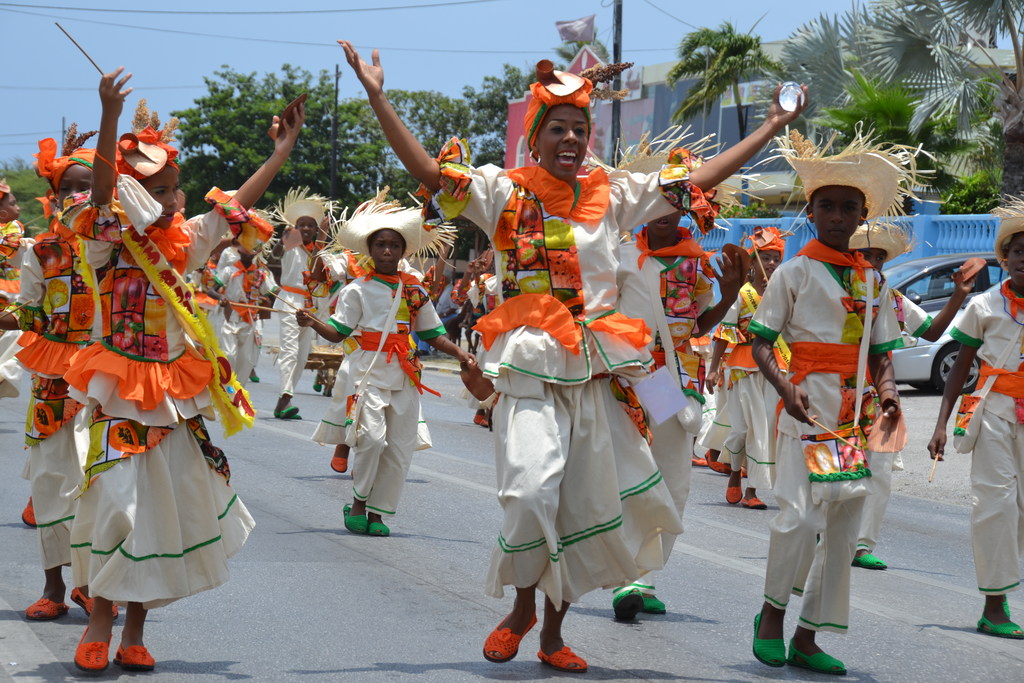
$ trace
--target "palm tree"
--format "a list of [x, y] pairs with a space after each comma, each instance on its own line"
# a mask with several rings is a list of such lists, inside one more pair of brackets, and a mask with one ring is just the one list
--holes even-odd
[[[920, 131], [932, 117], [954, 116], [960, 135], [968, 135], [994, 113], [1003, 130], [1003, 194], [1024, 195], [1024, 80], [1015, 76], [1024, 72], [1024, 0], [877, 0], [853, 19], [849, 13], [837, 23], [846, 29], [842, 38], [844, 47], [857, 46], [843, 55], [864, 73], [883, 82], [902, 82], [915, 95], [911, 131]], [[784, 59], [791, 67], [815, 40], [830, 38], [824, 34], [826, 22], [825, 18], [801, 28], [784, 51]], [[986, 47], [993, 35], [1008, 36], [1015, 61], [1008, 72], [997, 64]], [[809, 70], [819, 75], [822, 82], [835, 82], [836, 57], [825, 52], [817, 58], [800, 62]], [[856, 34], [848, 28], [857, 24]]]
[[920, 155], [917, 162], [918, 168], [934, 172], [927, 180], [933, 188], [940, 191], [948, 189], [955, 184], [958, 176], [982, 170], [987, 166], [978, 163], [995, 144], [993, 137], [981, 126], [974, 128], [979, 133], [967, 139], [957, 135], [957, 121], [951, 115], [931, 117], [919, 130], [913, 130], [911, 125], [915, 112], [915, 96], [909, 87], [899, 83], [882, 83], [868, 78], [856, 71], [849, 73], [852, 82], [847, 88], [847, 102], [841, 107], [820, 108], [822, 115], [812, 120], [814, 124], [836, 130], [842, 143], [853, 139], [858, 129], [871, 130], [878, 140], [925, 149], [930, 156]]
[[679, 60], [667, 74], [667, 84], [671, 87], [683, 79], [696, 78], [697, 82], [691, 87], [673, 115], [673, 122], [682, 123], [700, 111], [707, 113], [723, 94], [731, 89], [736, 104], [738, 125], [741, 139], [746, 137], [747, 113], [742, 101], [740, 90], [741, 82], [771, 74], [782, 73], [782, 64], [770, 58], [762, 49], [760, 37], [749, 33], [737, 33], [731, 22], [725, 22], [717, 29], [702, 28], [683, 37], [678, 49]]

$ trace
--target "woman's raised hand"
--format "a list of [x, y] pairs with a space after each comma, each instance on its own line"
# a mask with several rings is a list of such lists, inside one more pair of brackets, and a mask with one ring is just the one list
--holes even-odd
[[132, 76], [130, 72], [119, 78], [126, 68], [122, 66], [112, 72], [103, 75], [100, 82], [99, 91], [102, 106], [105, 110], [119, 115], [127, 96], [132, 92], [133, 88], [123, 89]]
[[338, 40], [345, 53], [347, 62], [353, 69], [362, 85], [368, 94], [382, 91], [384, 82], [384, 72], [380, 64], [379, 51], [375, 48], [372, 52], [372, 66], [362, 59], [350, 41], [344, 40]]

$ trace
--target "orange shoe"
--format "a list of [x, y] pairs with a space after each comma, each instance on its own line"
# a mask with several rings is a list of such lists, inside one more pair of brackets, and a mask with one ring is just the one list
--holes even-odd
[[743, 499], [741, 502], [742, 506], [750, 509], [763, 510], [767, 509], [767, 505], [761, 501], [755, 496], [748, 499]]
[[36, 528], [37, 524], [31, 497], [30, 497], [22, 514], [22, 520], [24, 524], [31, 528]]
[[486, 416], [478, 414], [474, 416], [474, 423], [479, 426], [487, 428], [491, 427], [488, 420]]
[[[94, 602], [94, 599], [85, 595], [83, 591], [76, 587], [72, 591], [70, 596], [71, 600], [77, 604], [86, 612], [87, 616], [91, 616]], [[118, 605], [112, 603], [112, 615], [115, 620], [118, 617], [119, 613]]]
[[126, 649], [120, 644], [114, 657], [114, 663], [125, 670], [132, 671], [152, 671], [155, 666], [155, 660], [144, 646], [138, 645], [131, 646]]
[[91, 642], [87, 643], [83, 642], [85, 636], [88, 631], [88, 626], [81, 638], [76, 650], [74, 662], [78, 669], [88, 672], [102, 672], [108, 667], [109, 641], [105, 642]]
[[574, 653], [568, 646], [564, 646], [561, 650], [551, 655], [547, 655], [542, 651], [538, 651], [538, 657], [542, 663], [557, 670], [570, 673], [585, 673], [588, 668], [587, 662]]
[[44, 621], [56, 619], [69, 612], [69, 606], [64, 603], [57, 603], [46, 598], [41, 598], [26, 609], [26, 618], [30, 620]]
[[731, 465], [724, 463], [720, 461], [712, 461], [708, 460], [708, 467], [717, 473], [727, 475], [731, 473]]
[[692, 467], [708, 467], [708, 461], [704, 458], [699, 458], [694, 456], [692, 459]]
[[339, 473], [345, 473], [348, 469], [348, 458], [335, 455], [332, 458], [330, 465], [332, 470]]
[[522, 634], [513, 634], [510, 628], [504, 628], [500, 625], [491, 632], [485, 642], [483, 649], [484, 658], [491, 662], [500, 663], [509, 661], [516, 656], [522, 639], [537, 622], [535, 614]]
[[741, 502], [743, 495], [742, 488], [739, 486], [729, 486], [726, 490], [725, 498], [728, 503], [734, 505]]

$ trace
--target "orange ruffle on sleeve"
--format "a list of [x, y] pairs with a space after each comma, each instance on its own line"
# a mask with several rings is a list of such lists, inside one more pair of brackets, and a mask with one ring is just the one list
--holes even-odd
[[521, 294], [505, 301], [492, 312], [480, 318], [473, 328], [481, 334], [484, 347], [489, 350], [497, 337], [501, 334], [517, 328], [526, 326], [540, 329], [548, 333], [574, 354], [579, 354], [582, 333], [568, 309], [553, 296], [546, 294]]
[[90, 380], [97, 371], [118, 378], [118, 395], [123, 399], [137, 402], [143, 410], [153, 410], [164, 400], [166, 394], [176, 399], [186, 399], [194, 397], [207, 387], [213, 376], [213, 370], [206, 360], [194, 357], [187, 353], [168, 363], [136, 360], [122, 355], [107, 348], [98, 342], [79, 351], [71, 360], [71, 366], [64, 376], [70, 385], [83, 392], [87, 391]]
[[586, 323], [587, 327], [593, 331], [597, 331], [624, 338], [632, 347], [639, 349], [646, 347], [652, 340], [649, 328], [643, 320], [628, 317], [618, 312], [614, 312]]
[[15, 294], [20, 293], [20, 279], [6, 279], [0, 278], [0, 291], [2, 291]]
[[80, 344], [54, 341], [33, 332], [25, 332], [18, 338], [18, 344], [25, 348], [15, 354], [18, 360], [30, 371], [53, 376], [63, 376], [70, 366], [71, 358], [83, 348]]

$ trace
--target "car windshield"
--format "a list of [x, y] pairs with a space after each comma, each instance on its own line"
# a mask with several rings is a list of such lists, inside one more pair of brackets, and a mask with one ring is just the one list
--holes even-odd
[[886, 280], [894, 286], [899, 286], [909, 278], [920, 273], [921, 269], [920, 264], [909, 263], [898, 264], [884, 269], [883, 272]]

